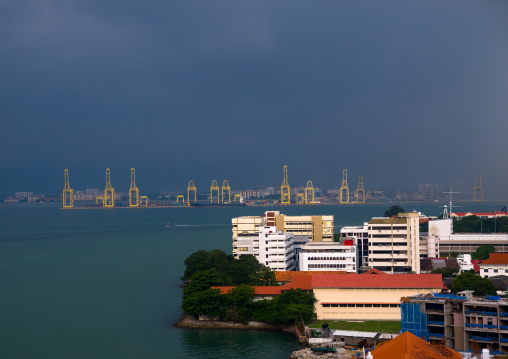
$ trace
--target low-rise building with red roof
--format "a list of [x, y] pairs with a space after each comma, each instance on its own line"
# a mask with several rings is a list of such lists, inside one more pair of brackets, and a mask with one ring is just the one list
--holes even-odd
[[[309, 292], [313, 292], [317, 300], [315, 304], [317, 319], [324, 320], [400, 320], [400, 298], [433, 292], [439, 292], [444, 289], [442, 277], [440, 274], [387, 274], [374, 268], [363, 274], [350, 273], [346, 274], [331, 273], [327, 274], [318, 273], [297, 275], [295, 271], [292, 281], [280, 286], [255, 286], [255, 300], [270, 299], [286, 291], [293, 289], [299, 289]], [[229, 293], [234, 287], [218, 287], [212, 287], [220, 289], [223, 294]]]
[[484, 260], [480, 265], [480, 273], [481, 277], [485, 278], [502, 275], [508, 275], [508, 253], [491, 253], [488, 259]]
[[419, 294], [434, 292], [439, 292], [444, 288], [441, 274], [389, 274], [379, 271], [370, 271], [363, 274], [316, 274], [312, 276], [312, 288], [317, 301], [315, 305], [318, 319], [327, 320], [400, 320], [400, 298]]

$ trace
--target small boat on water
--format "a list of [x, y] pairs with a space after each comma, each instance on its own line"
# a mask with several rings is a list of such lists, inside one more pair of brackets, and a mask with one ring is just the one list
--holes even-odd
[[164, 224], [164, 227], [176, 227], [176, 225], [172, 223], [168, 223]]

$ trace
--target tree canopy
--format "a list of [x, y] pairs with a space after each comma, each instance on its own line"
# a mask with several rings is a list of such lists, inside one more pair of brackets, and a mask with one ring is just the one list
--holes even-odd
[[405, 213], [405, 210], [401, 207], [397, 205], [394, 205], [392, 206], [384, 212], [384, 217], [391, 217], [395, 215], [396, 217], [398, 214], [399, 213]]
[[487, 278], [483, 278], [475, 274], [469, 272], [465, 272], [457, 276], [453, 282], [452, 291], [456, 293], [461, 291], [468, 290], [473, 290], [475, 295], [479, 296], [490, 295], [496, 295], [496, 288], [491, 280]]
[[494, 246], [489, 244], [490, 245], [483, 245], [477, 248], [477, 250], [473, 253], [472, 254], [472, 259], [477, 260], [484, 260], [489, 258], [490, 254], [495, 252], [495, 248]]
[[244, 256], [239, 259], [234, 259], [232, 255], [228, 255], [222, 250], [216, 249], [209, 252], [205, 250], [201, 250], [193, 253], [185, 259], [184, 263], [186, 267], [183, 275], [180, 279], [185, 280], [189, 280], [197, 272], [215, 269], [218, 275], [222, 280], [221, 285], [237, 285], [241, 284], [258, 285], [277, 285], [274, 272], [262, 264], [253, 256]]
[[504, 217], [494, 218], [480, 218], [474, 215], [466, 216], [459, 220], [455, 218], [453, 220], [453, 228], [455, 233], [508, 233], [508, 218]]

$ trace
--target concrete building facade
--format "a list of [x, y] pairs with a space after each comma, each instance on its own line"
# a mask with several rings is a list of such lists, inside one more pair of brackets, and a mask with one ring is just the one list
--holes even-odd
[[376, 270], [372, 270], [363, 274], [312, 274], [312, 288], [317, 301], [315, 305], [318, 320], [400, 320], [400, 298], [409, 296], [439, 291], [443, 289], [442, 275], [430, 274], [388, 274]]
[[347, 244], [336, 242], [320, 242], [308, 243], [304, 245], [299, 253], [299, 271], [343, 271], [356, 273], [357, 258], [357, 252], [355, 242], [356, 239], [349, 239]]
[[295, 269], [295, 255], [293, 238], [293, 234], [277, 231], [275, 227], [262, 226], [259, 229], [258, 237], [248, 236], [238, 236], [237, 241], [240, 248], [239, 257], [246, 255], [253, 255], [258, 261], [274, 271], [290, 271]]
[[375, 268], [387, 272], [411, 272], [420, 273], [420, 256], [419, 217], [418, 213], [414, 212], [408, 213], [399, 213], [397, 218], [372, 218], [368, 223], [368, 251], [368, 267]]

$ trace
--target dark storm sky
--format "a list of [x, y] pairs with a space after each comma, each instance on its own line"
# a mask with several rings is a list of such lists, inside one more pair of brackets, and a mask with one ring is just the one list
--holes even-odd
[[342, 168], [348, 168], [350, 188], [355, 187], [359, 174], [363, 174], [366, 189], [416, 189], [419, 183], [447, 184], [452, 180], [467, 183], [472, 188], [476, 173], [482, 173], [486, 198], [508, 198], [507, 176], [508, 96], [508, 1], [178, 1], [34, 1], [0, 0], [0, 193], [8, 194], [15, 191], [60, 192], [63, 186], [63, 168], [69, 168], [72, 188], [103, 187], [105, 167], [111, 167], [113, 187], [123, 192], [128, 188], [130, 167], [135, 167], [141, 192], [185, 189], [189, 179], [194, 179], [200, 191], [208, 189], [212, 179], [229, 179], [232, 189], [281, 184], [283, 164], [288, 164], [290, 186], [299, 186], [311, 179], [316, 187], [331, 188], [340, 186]]

